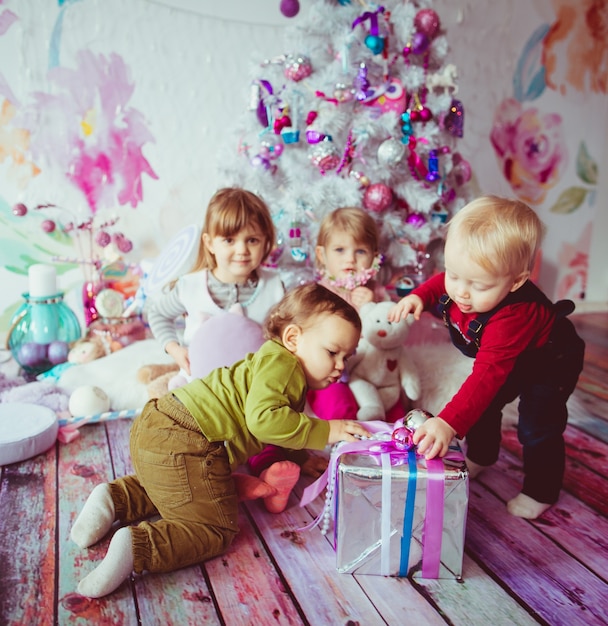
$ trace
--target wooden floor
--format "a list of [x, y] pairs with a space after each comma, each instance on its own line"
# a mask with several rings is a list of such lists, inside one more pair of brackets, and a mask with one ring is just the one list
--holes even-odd
[[307, 509], [298, 508], [295, 496], [288, 511], [277, 516], [266, 513], [257, 501], [240, 507], [240, 534], [227, 554], [202, 565], [163, 575], [146, 575], [132, 579], [107, 598], [91, 601], [74, 593], [78, 581], [104, 556], [108, 541], [84, 551], [69, 541], [69, 530], [89, 491], [95, 485], [131, 471], [127, 442], [130, 423], [125, 420], [82, 427], [80, 438], [66, 445], [60, 444], [37, 458], [2, 468], [0, 491], [0, 625], [38, 626], [55, 624], [118, 625], [157, 625], [216, 624], [265, 626], [291, 624], [369, 626], [379, 624], [525, 625], [529, 624], [576, 625], [608, 624], [608, 313], [591, 313], [572, 316], [587, 345], [585, 370], [570, 404], [570, 422], [566, 434], [568, 457], [565, 485], [560, 502], [535, 523], [513, 517], [506, 513], [505, 502], [519, 491], [521, 475], [519, 450], [511, 419], [506, 420], [504, 446], [499, 463], [471, 485], [462, 582], [337, 574], [333, 549], [318, 528], [300, 533], [296, 530], [311, 521], [323, 505], [320, 497]]

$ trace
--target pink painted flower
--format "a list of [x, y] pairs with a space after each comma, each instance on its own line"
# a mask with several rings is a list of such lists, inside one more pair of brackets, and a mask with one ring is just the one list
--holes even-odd
[[566, 151], [562, 128], [562, 118], [557, 114], [542, 114], [535, 108], [524, 109], [516, 99], [505, 99], [495, 112], [492, 131], [490, 137], [504, 176], [517, 196], [523, 201], [536, 205], [542, 203], [548, 190], [554, 186], [558, 180], [566, 160]]
[[113, 53], [108, 56], [94, 54], [87, 49], [77, 53], [75, 69], [57, 67], [50, 70], [48, 77], [56, 85], [52, 92], [34, 94], [34, 103], [24, 109], [25, 126], [31, 133], [31, 150], [37, 163], [59, 168], [64, 175], [83, 192], [92, 215], [102, 208], [113, 208], [118, 204], [136, 207], [143, 197], [142, 178], [144, 173], [156, 180], [157, 176], [142, 153], [143, 144], [155, 140], [147, 128], [140, 112], [128, 105], [134, 90], [128, 70], [120, 56]]

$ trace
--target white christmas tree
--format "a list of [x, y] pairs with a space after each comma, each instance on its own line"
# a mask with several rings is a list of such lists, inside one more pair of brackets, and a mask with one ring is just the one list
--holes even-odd
[[275, 58], [263, 60], [252, 70], [250, 107], [235, 137], [220, 174], [225, 184], [236, 184], [257, 192], [269, 203], [278, 231], [278, 245], [271, 261], [279, 267], [288, 286], [314, 278], [314, 247], [319, 223], [325, 214], [340, 206], [362, 206], [374, 215], [381, 231], [385, 283], [405, 276], [417, 282], [441, 267], [444, 222], [469, 200], [468, 182], [471, 177], [470, 166], [456, 148], [463, 131], [464, 109], [457, 95], [457, 68], [448, 61], [448, 41], [432, 2], [389, 0], [382, 5], [344, 0], [318, 0], [304, 6], [297, 25], [287, 28], [284, 51]]

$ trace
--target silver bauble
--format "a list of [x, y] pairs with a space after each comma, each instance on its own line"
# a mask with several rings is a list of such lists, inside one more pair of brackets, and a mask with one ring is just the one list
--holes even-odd
[[400, 141], [393, 138], [389, 138], [381, 143], [377, 151], [378, 162], [382, 165], [392, 167], [398, 164], [402, 159], [405, 153], [405, 145]]

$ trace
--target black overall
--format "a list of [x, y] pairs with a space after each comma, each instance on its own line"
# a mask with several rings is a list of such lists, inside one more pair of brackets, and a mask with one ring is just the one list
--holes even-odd
[[449, 330], [452, 341], [465, 355], [474, 358], [482, 341], [482, 332], [487, 321], [502, 307], [519, 302], [534, 302], [555, 309], [556, 317], [549, 339], [542, 347], [527, 349], [522, 352], [503, 386], [488, 407], [466, 435], [468, 459], [480, 465], [489, 466], [497, 461], [500, 449], [502, 409], [519, 396], [518, 438], [523, 447], [524, 481], [522, 492], [539, 502], [552, 504], [557, 501], [562, 483], [565, 464], [565, 449], [563, 435], [567, 421], [567, 401], [574, 389], [583, 366], [585, 344], [578, 335], [571, 321], [565, 317], [574, 310], [574, 304], [567, 299], [553, 304], [532, 282], [527, 281], [521, 288], [511, 293], [495, 308], [470, 322], [466, 339], [450, 321], [449, 311], [452, 301], [445, 293], [440, 300], [438, 311]]

